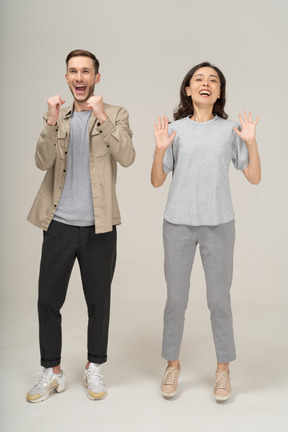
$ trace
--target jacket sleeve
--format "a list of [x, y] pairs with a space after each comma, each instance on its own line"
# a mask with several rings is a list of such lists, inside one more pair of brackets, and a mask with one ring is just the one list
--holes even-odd
[[101, 125], [97, 122], [97, 129], [102, 135], [103, 139], [109, 150], [114, 159], [120, 163], [124, 167], [128, 167], [134, 162], [135, 158], [135, 152], [132, 141], [132, 132], [129, 125], [129, 115], [126, 109], [120, 106], [115, 119], [115, 123], [109, 118]]
[[37, 143], [35, 155], [35, 162], [37, 167], [42, 170], [48, 170], [55, 163], [57, 148], [56, 150], [58, 125], [52, 126], [47, 125], [46, 120], [46, 116], [43, 117], [44, 124], [43, 128]]

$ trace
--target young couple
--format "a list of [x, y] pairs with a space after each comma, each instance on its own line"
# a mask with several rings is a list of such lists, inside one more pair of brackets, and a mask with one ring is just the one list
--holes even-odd
[[[66, 379], [61, 367], [61, 309], [65, 300], [70, 275], [76, 258], [79, 264], [88, 314], [88, 345], [87, 362], [83, 377], [83, 384], [91, 401], [102, 399], [108, 394], [101, 373], [101, 365], [106, 362], [110, 306], [110, 292], [116, 259], [116, 228], [121, 222], [116, 193], [117, 162], [126, 168], [134, 162], [135, 156], [127, 112], [124, 108], [104, 103], [102, 96], [94, 96], [94, 86], [100, 82], [99, 63], [94, 54], [84, 50], [73, 50], [66, 58], [66, 81], [74, 98], [72, 106], [60, 108], [65, 102], [59, 94], [47, 99], [48, 111], [44, 117], [44, 125], [37, 144], [35, 157], [37, 168], [47, 171], [28, 217], [29, 221], [43, 230], [43, 240], [39, 279], [38, 309], [41, 362], [43, 369], [39, 380], [28, 392], [26, 398], [30, 403], [46, 400], [53, 391], [60, 392], [66, 388]], [[193, 260], [198, 242], [206, 279], [208, 307], [210, 311], [217, 361], [214, 395], [217, 401], [227, 400], [231, 393], [229, 363], [235, 359], [235, 350], [230, 300], [235, 232], [234, 215], [231, 199], [228, 172], [231, 159], [236, 169], [242, 170], [250, 183], [259, 184], [261, 175], [260, 161], [255, 136], [257, 120], [253, 121], [251, 113], [240, 116], [241, 127], [228, 119], [225, 110], [225, 77], [217, 67], [205, 62], [194, 67], [186, 75], [181, 85], [179, 106], [174, 113], [174, 122], [169, 123], [165, 115], [154, 124], [156, 147], [151, 176], [152, 185], [157, 188], [163, 184], [169, 172], [173, 173], [164, 219], [163, 232], [165, 256], [165, 274], [167, 285], [167, 300], [164, 314], [163, 357], [168, 361], [161, 387], [163, 396], [171, 399], [176, 393], [181, 370], [179, 359]]]

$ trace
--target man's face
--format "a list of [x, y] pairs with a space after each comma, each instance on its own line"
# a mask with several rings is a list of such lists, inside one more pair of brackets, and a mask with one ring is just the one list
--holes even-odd
[[91, 58], [84, 56], [77, 56], [72, 58], [68, 61], [67, 72], [65, 76], [66, 81], [75, 100], [80, 103], [84, 102], [92, 96], [94, 92], [94, 85], [100, 81], [100, 74], [95, 72], [93, 60]]

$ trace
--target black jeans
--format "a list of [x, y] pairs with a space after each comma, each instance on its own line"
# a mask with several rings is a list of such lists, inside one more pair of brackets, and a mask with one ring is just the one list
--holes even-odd
[[88, 310], [88, 360], [94, 363], [104, 363], [107, 359], [107, 349], [110, 307], [110, 290], [116, 262], [116, 245], [117, 237], [115, 225], [110, 233], [95, 234], [95, 226], [83, 227], [74, 226], [52, 221], [48, 229], [44, 234], [39, 280], [38, 307], [41, 365], [46, 368], [57, 366], [61, 360], [61, 347], [62, 343], [61, 326], [61, 315], [60, 310], [64, 303], [70, 276], [76, 257], [79, 263], [84, 294]]

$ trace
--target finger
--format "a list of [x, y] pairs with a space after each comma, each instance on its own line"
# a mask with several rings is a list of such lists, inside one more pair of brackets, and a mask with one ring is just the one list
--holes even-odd
[[162, 129], [165, 129], [166, 125], [166, 119], [164, 114], [162, 117]]
[[166, 116], [166, 122], [165, 127], [168, 131], [169, 121], [168, 116], [167, 118]]
[[235, 126], [233, 129], [237, 134], [237, 135], [241, 137], [241, 133]]
[[244, 118], [245, 122], [248, 122], [248, 119], [246, 109], [244, 112]]
[[60, 107], [63, 103], [62, 104], [62, 99], [60, 98], [56, 100], [53, 104], [55, 106]]
[[96, 106], [97, 104], [97, 102], [96, 102], [94, 97], [92, 97], [88, 99], [87, 102], [88, 103], [92, 106]]
[[90, 101], [88, 102], [95, 104], [97, 103], [97, 97], [96, 96], [92, 96], [86, 101]]
[[61, 99], [61, 97], [57, 95], [57, 96], [52, 97], [47, 99], [47, 103], [51, 105], [55, 105], [55, 104], [59, 103], [59, 102]]
[[52, 99], [55, 103], [55, 101], [60, 102], [61, 100], [61, 96], [59, 95], [57, 95]]
[[256, 126], [258, 122], [259, 118], [259, 116], [258, 114], [254, 122], [255, 127]]
[[177, 132], [175, 131], [171, 134], [170, 139], [170, 143], [173, 141]]
[[244, 122], [242, 118], [241, 114], [239, 114], [239, 119], [242, 126]]
[[156, 133], [158, 131], [156, 122], [154, 122], [154, 132]]
[[158, 130], [162, 129], [161, 128], [161, 118], [159, 115], [158, 120]]
[[61, 105], [63, 105], [66, 101], [61, 99]]
[[50, 100], [59, 99], [60, 97], [60, 95], [58, 94], [53, 96], [52, 96], [47, 99]]

